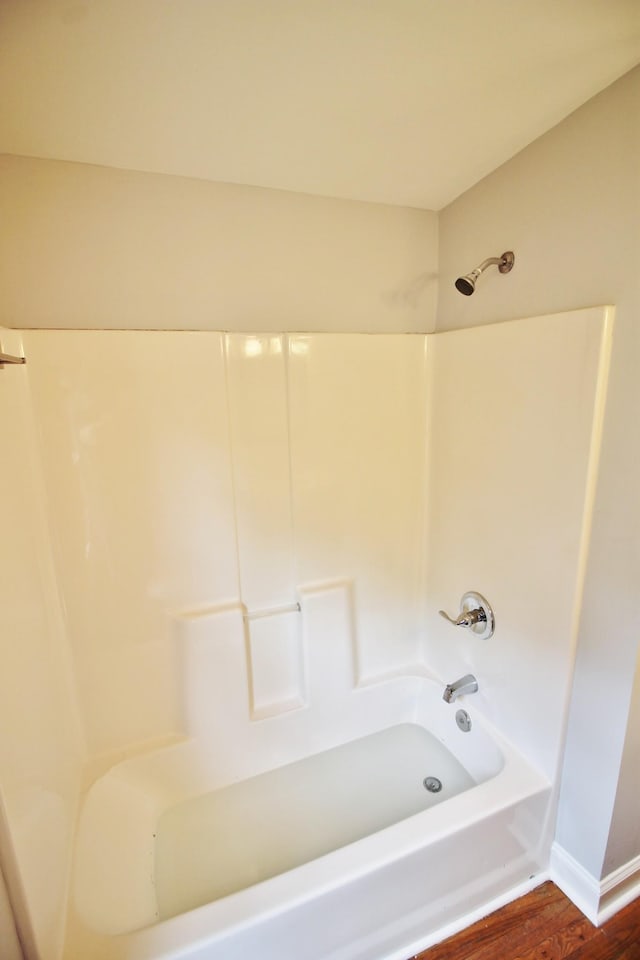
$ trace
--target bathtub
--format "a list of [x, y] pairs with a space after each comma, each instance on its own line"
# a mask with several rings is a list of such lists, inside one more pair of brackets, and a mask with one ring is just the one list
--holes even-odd
[[[225, 736], [216, 723], [180, 743], [124, 760], [96, 780], [87, 792], [78, 824], [65, 953], [66, 960], [241, 960], [251, 956], [265, 960], [405, 960], [449, 932], [546, 878], [551, 784], [473, 710], [473, 696], [449, 705], [442, 700], [443, 685], [425, 676], [403, 676], [333, 693], [326, 701], [239, 723]], [[447, 799], [272, 877], [168, 919], [159, 917], [154, 874], [158, 827], [166, 813], [185, 802], [348, 743], [406, 724], [428, 731], [454, 755], [470, 777], [466, 788]], [[454, 717], [462, 705], [473, 721], [470, 732], [459, 730]]]

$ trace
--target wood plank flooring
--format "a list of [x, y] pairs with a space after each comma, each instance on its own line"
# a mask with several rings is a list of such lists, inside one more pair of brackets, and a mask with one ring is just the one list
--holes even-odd
[[593, 926], [553, 883], [547, 882], [520, 899], [506, 906], [458, 934], [418, 955], [411, 960], [567, 960], [640, 960], [640, 897], [599, 928]]

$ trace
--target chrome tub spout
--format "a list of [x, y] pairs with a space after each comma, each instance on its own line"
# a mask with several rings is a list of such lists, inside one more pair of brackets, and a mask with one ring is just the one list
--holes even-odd
[[456, 681], [446, 686], [443, 695], [443, 699], [448, 703], [452, 703], [459, 697], [466, 694], [474, 693], [478, 691], [478, 683], [475, 677], [471, 674], [467, 674]]

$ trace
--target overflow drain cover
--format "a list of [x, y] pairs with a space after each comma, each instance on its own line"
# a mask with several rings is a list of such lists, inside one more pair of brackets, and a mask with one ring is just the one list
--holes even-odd
[[461, 731], [465, 732], [469, 732], [472, 726], [472, 722], [470, 717], [468, 713], [464, 710], [461, 709], [457, 711], [455, 719], [458, 726]]
[[426, 790], [430, 792], [435, 793], [441, 791], [442, 787], [442, 782], [437, 778], [432, 776], [428, 776], [423, 780], [423, 784]]

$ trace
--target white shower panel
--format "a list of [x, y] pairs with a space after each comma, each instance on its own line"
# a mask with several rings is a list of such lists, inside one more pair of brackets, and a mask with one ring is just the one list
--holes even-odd
[[304, 705], [305, 699], [301, 627], [294, 576], [294, 541], [292, 529], [287, 385], [285, 339], [282, 335], [234, 335], [226, 335], [226, 358], [239, 565], [240, 594], [246, 613], [247, 651], [249, 670], [251, 714], [255, 718]]
[[361, 679], [417, 662], [421, 631], [425, 429], [425, 338], [408, 336], [302, 335], [289, 337], [289, 372], [293, 508], [298, 583], [343, 579], [353, 581], [358, 668]]
[[[0, 427], [2, 463], [0, 469], [0, 509], [2, 517], [0, 544], [0, 651], [2, 667], [0, 677], [0, 889], [3, 877], [11, 894], [23, 943], [30, 956], [57, 957], [61, 951], [72, 845], [84, 753], [69, 656], [49, 548], [47, 524], [27, 386], [25, 365], [0, 369]], [[1, 348], [11, 355], [23, 355], [21, 336], [13, 331], [0, 331]], [[5, 927], [4, 907], [0, 902], [0, 956], [13, 957], [9, 926]]]
[[209, 606], [238, 596], [236, 546], [222, 334], [181, 333], [32, 331], [25, 335], [29, 374], [38, 425], [58, 571], [91, 751], [108, 751], [136, 741], [173, 733], [181, 727], [175, 677], [176, 658], [168, 615], [176, 610]]
[[[429, 560], [426, 587], [429, 609], [425, 658], [437, 673], [450, 682], [471, 671], [478, 678], [479, 692], [464, 700], [479, 707], [522, 751], [553, 780], [559, 757], [572, 665], [597, 464], [613, 311], [609, 308], [596, 308], [431, 336], [429, 348]], [[437, 616], [439, 606], [456, 615], [463, 592], [478, 589], [492, 605], [496, 619], [495, 635], [485, 641]]]
[[249, 611], [281, 606], [296, 600], [293, 572], [293, 541], [291, 509], [287, 393], [284, 347], [285, 337], [277, 335], [226, 335], [226, 351], [234, 484], [237, 525], [241, 597]]
[[354, 595], [353, 582], [349, 581], [312, 583], [301, 589], [301, 604], [303, 617], [304, 639], [310, 701], [312, 705], [323, 703], [330, 713], [356, 685], [358, 673]]
[[[8, 468], [0, 474], [3, 514], [3, 677], [0, 690], [2, 800], [31, 915], [47, 959], [56, 955], [82, 751], [74, 708], [74, 681], [89, 742], [86, 780], [108, 769], [104, 830], [92, 827], [91, 808], [79, 856], [75, 898], [108, 907], [100, 892], [110, 851], [118, 852], [109, 885], [118, 910], [138, 912], [117, 874], [133, 847], [130, 799], [144, 784], [158, 754], [171, 756], [169, 779], [162, 780], [163, 804], [259, 774], [396, 722], [396, 706], [407, 721], [423, 709], [455, 727], [456, 708], [467, 706], [476, 731], [487, 717], [518, 750], [555, 782], [569, 689], [600, 439], [613, 311], [603, 308], [429, 336], [25, 331], [26, 366], [0, 371], [0, 407]], [[485, 641], [437, 617], [439, 607], [457, 615], [460, 596], [470, 589], [484, 593], [496, 613], [496, 633]], [[546, 863], [549, 813], [499, 826], [506, 841], [526, 835], [534, 862]], [[154, 829], [151, 819], [136, 857], [144, 924], [155, 919], [154, 898], [148, 896]], [[442, 702], [443, 685], [471, 672], [480, 690], [455, 705]], [[120, 780], [121, 758], [137, 753], [135, 783]], [[507, 764], [510, 788], [521, 796], [523, 764]], [[463, 841], [455, 850], [464, 876], [468, 859]], [[8, 352], [20, 352], [17, 334], [5, 344]], [[60, 877], [54, 892], [41, 878]], [[395, 886], [403, 904], [407, 884]], [[388, 877], [379, 890], [388, 901]]]
[[180, 661], [179, 677], [181, 685], [184, 731], [197, 742], [205, 742], [220, 760], [220, 768], [232, 762], [237, 752], [237, 741], [229, 735], [229, 731], [240, 729], [247, 725], [250, 715], [250, 688], [246, 647], [246, 631], [241, 607], [237, 602], [178, 616], [173, 625]]
[[[232, 640], [249, 667], [246, 710], [258, 717], [305, 705], [327, 684], [349, 684], [422, 663], [448, 682], [470, 671], [480, 679], [478, 702], [549, 773], [554, 773], [569, 675], [584, 536], [583, 521], [603, 323], [602, 309], [426, 337], [400, 336], [31, 331], [25, 337], [55, 553], [91, 755], [185, 730], [175, 617], [190, 617], [231, 604], [246, 617]], [[321, 659], [310, 665], [305, 610], [320, 610], [340, 597], [340, 649], [351, 651], [340, 677], [324, 677]], [[478, 643], [436, 617], [439, 606], [455, 614], [460, 595], [470, 588], [486, 594], [497, 614], [496, 636]], [[538, 718], [541, 690], [552, 705]]]
[[253, 620], [248, 624], [249, 634], [251, 703], [251, 713], [253, 720], [267, 717], [275, 713], [306, 706], [306, 690], [302, 641], [302, 619], [300, 611], [289, 611]]

